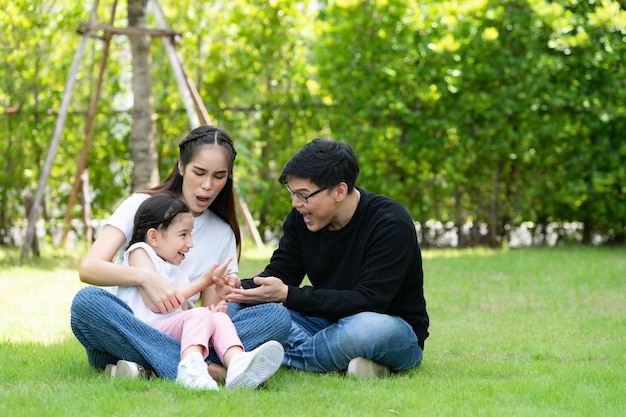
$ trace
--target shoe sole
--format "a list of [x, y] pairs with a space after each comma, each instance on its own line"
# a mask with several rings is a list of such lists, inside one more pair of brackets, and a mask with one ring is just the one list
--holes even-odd
[[251, 389], [257, 387], [271, 377], [281, 366], [284, 354], [284, 350], [281, 344], [275, 341], [270, 341], [258, 348], [259, 350], [250, 362], [245, 370], [236, 378], [226, 384], [226, 388], [231, 389], [242, 387]]

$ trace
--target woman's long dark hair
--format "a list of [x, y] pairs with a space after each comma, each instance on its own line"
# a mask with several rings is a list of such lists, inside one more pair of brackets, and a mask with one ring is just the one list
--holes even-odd
[[152, 188], [141, 192], [149, 194], [156, 194], [162, 192], [170, 192], [179, 197], [182, 193], [183, 177], [180, 173], [178, 166], [179, 162], [184, 170], [200, 148], [207, 145], [212, 145], [221, 147], [228, 157], [228, 178], [224, 187], [209, 207], [216, 215], [228, 223], [235, 234], [238, 258], [241, 252], [241, 234], [237, 216], [234, 192], [233, 171], [234, 162], [236, 157], [236, 152], [232, 138], [224, 131], [214, 126], [206, 125], [195, 128], [184, 138], [179, 142], [179, 155], [173, 170], [163, 182]]

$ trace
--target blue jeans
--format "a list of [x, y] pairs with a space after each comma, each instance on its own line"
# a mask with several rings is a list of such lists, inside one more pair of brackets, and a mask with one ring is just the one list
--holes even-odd
[[419, 366], [422, 359], [422, 350], [419, 345], [417, 337], [411, 326], [404, 320], [396, 316], [367, 312], [357, 314], [340, 319], [336, 324], [324, 318], [304, 316], [299, 313], [289, 310], [292, 321], [291, 330], [286, 344], [283, 365], [309, 371], [322, 372], [341, 371], [346, 370], [351, 359], [358, 357], [364, 357], [383, 365], [389, 366], [392, 371], [400, 371]]
[[[177, 375], [177, 366], [180, 359], [181, 344], [171, 337], [157, 330], [135, 317], [131, 309], [120, 299], [104, 289], [93, 286], [87, 286], [78, 291], [72, 303], [70, 323], [73, 332], [82, 345], [86, 348], [89, 364], [94, 367], [102, 369], [108, 364], [115, 364], [119, 358], [135, 362], [149, 369], [154, 370], [159, 377], [167, 379], [175, 379]], [[263, 304], [243, 309], [233, 316], [232, 320], [245, 349], [249, 351], [270, 340], [275, 340], [284, 344], [287, 339], [291, 324], [290, 316], [286, 308], [278, 304]], [[209, 360], [219, 363], [212, 351]]]

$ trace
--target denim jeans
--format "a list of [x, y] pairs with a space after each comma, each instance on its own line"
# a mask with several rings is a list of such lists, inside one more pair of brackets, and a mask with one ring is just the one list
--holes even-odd
[[340, 319], [336, 324], [324, 318], [305, 316], [290, 310], [292, 321], [291, 330], [286, 344], [283, 365], [309, 371], [322, 372], [341, 371], [346, 370], [351, 359], [358, 357], [364, 357], [383, 365], [389, 366], [392, 371], [400, 371], [419, 366], [422, 359], [422, 350], [419, 345], [417, 337], [411, 326], [400, 317], [370, 312], [364, 312]]
[[[135, 317], [131, 309], [119, 298], [99, 287], [87, 286], [78, 291], [72, 303], [70, 320], [72, 331], [86, 350], [89, 363], [93, 367], [103, 369], [107, 364], [114, 363], [119, 359], [130, 360], [156, 372], [159, 377], [166, 379], [175, 379], [177, 375], [177, 367], [180, 357], [181, 344], [171, 337], [159, 331]], [[283, 344], [287, 339], [290, 328], [290, 317], [287, 309], [280, 304], [263, 304], [235, 312], [232, 321], [246, 350], [251, 350], [269, 340], [276, 340]], [[209, 360], [219, 363], [212, 348]]]

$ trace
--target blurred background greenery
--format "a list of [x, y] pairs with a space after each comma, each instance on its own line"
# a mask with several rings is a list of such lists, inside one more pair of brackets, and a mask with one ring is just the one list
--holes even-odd
[[[177, 47], [187, 72], [199, 90], [213, 122], [232, 134], [238, 151], [235, 173], [239, 191], [267, 242], [278, 234], [290, 200], [276, 180], [283, 164], [294, 151], [315, 137], [329, 137], [350, 143], [357, 152], [362, 168], [359, 184], [370, 191], [388, 194], [406, 206], [419, 227], [422, 246], [440, 246], [442, 233], [454, 233], [457, 246], [510, 244], [512, 231], [524, 225], [534, 243], [544, 243], [547, 233], [585, 243], [624, 243], [626, 239], [626, 64], [626, 12], [620, 1], [476, 0], [459, 1], [376, 0], [298, 1], [290, 0], [160, 1], [169, 26], [181, 34]], [[54, 129], [69, 70], [80, 39], [77, 29], [88, 20], [91, 4], [76, 0], [0, 0], [0, 24], [3, 28], [0, 54], [0, 245], [17, 245], [25, 225], [24, 197], [35, 192]], [[90, 206], [95, 219], [104, 219], [131, 190], [132, 157], [130, 152], [131, 54], [126, 36], [114, 36], [88, 159]], [[103, 45], [95, 39], [89, 42], [79, 73], [61, 143], [44, 198], [44, 225], [39, 232], [53, 241], [68, 209], [76, 220], [82, 218], [82, 206], [67, 207]], [[191, 128], [162, 41], [155, 37], [151, 44], [151, 64], [160, 174], [163, 179], [174, 166], [178, 141]], [[108, 22], [113, 1], [100, 1], [97, 23]], [[119, 2], [117, 26], [126, 26], [126, 2]], [[76, 238], [84, 238], [79, 223], [74, 223]], [[154, 15], [148, 15], [148, 25], [154, 27]]]

